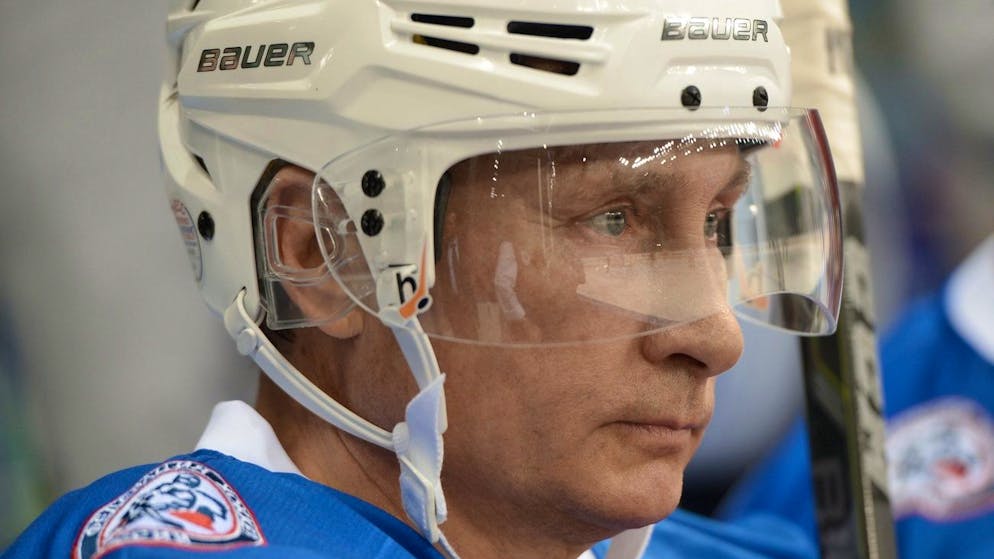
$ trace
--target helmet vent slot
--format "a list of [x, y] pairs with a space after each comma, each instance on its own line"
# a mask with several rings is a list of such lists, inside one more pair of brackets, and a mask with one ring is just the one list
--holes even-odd
[[419, 34], [414, 34], [411, 39], [414, 43], [431, 47], [440, 48], [459, 52], [474, 55], [478, 54], [480, 50], [479, 45], [435, 37]]
[[537, 56], [517, 53], [511, 53], [510, 58], [511, 63], [532, 68], [537, 70], [572, 76], [578, 72], [581, 65], [577, 62], [560, 60]]
[[204, 160], [201, 156], [197, 155], [193, 155], [195, 160], [198, 165], [208, 177], [210, 177], [210, 173]]
[[411, 20], [418, 23], [463, 28], [472, 28], [474, 25], [474, 19], [470, 17], [455, 16], [447, 15], [429, 14], [415, 13], [411, 15]]
[[516, 34], [561, 39], [588, 40], [592, 36], [593, 28], [588, 26], [557, 24], [535, 22], [515, 21], [510, 21], [507, 26], [507, 32], [511, 34]]

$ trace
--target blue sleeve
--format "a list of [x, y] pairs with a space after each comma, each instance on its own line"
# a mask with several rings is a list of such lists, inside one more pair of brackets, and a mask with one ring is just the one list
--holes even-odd
[[[44, 512], [6, 551], [0, 553], [0, 559], [21, 559], [87, 557], [106, 559], [168, 559], [184, 557], [211, 557], [237, 559], [317, 559], [321, 557], [340, 559], [386, 559], [441, 558], [432, 545], [400, 520], [367, 503], [295, 474], [278, 474], [210, 450], [202, 450], [154, 465], [140, 466], [106, 476], [87, 487], [65, 495]], [[156, 484], [175, 475], [200, 476], [226, 491], [218, 494], [227, 513], [217, 516], [233, 519], [220, 537], [190, 541], [190, 529], [147, 516], [139, 517], [134, 528], [104, 532], [107, 525], [121, 529], [122, 523], [116, 515], [123, 507], [142, 496], [153, 495]], [[99, 540], [108, 533], [113, 534], [112, 543]]]
[[61, 559], [70, 556], [79, 530], [89, 513], [109, 501], [129, 487], [148, 466], [138, 466], [103, 477], [87, 487], [67, 493], [57, 500], [27, 527], [10, 547], [0, 553], [0, 559], [19, 559], [57, 557]]
[[[39, 517], [5, 550], [0, 555], [0, 559], [19, 559], [38, 558], [59, 556], [63, 557], [67, 555], [66, 550], [72, 549], [72, 538], [64, 531], [55, 533], [55, 527], [59, 524], [66, 513], [74, 508], [72, 493], [65, 496], [52, 505]], [[58, 555], [54, 550], [62, 550]]]
[[299, 547], [285, 546], [247, 547], [216, 551], [192, 551], [187, 549], [147, 546], [128, 546], [100, 556], [100, 559], [189, 559], [193, 558], [216, 559], [328, 559], [331, 555], [338, 559], [368, 559], [357, 555], [344, 554], [339, 550], [335, 550], [331, 553], [326, 554]]

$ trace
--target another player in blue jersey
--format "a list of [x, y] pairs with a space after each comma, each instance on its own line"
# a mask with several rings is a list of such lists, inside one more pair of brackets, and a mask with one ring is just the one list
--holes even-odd
[[219, 405], [194, 453], [115, 473], [59, 500], [8, 551], [4, 559], [49, 556], [82, 558], [167, 557], [214, 552], [226, 557], [464, 557], [469, 558], [806, 557], [815, 549], [784, 523], [761, 517], [726, 526], [676, 511], [684, 471], [712, 415], [714, 377], [734, 364], [743, 345], [735, 315], [809, 336], [834, 331], [840, 298], [840, 218], [830, 152], [816, 111], [792, 108], [788, 57], [775, 0], [724, 1], [678, 0], [385, 1], [177, 0], [167, 28], [171, 54], [161, 96], [159, 126], [170, 200], [200, 291], [238, 345], [264, 372], [255, 406], [234, 402]]
[[[990, 237], [960, 266], [940, 292], [912, 306], [881, 342], [881, 363], [887, 422], [887, 451], [892, 504], [901, 558], [955, 557], [959, 559], [989, 557], [994, 546], [994, 288], [994, 237]], [[807, 434], [803, 422], [798, 422], [772, 455], [734, 491], [725, 504], [721, 516], [731, 520], [760, 512], [799, 522], [814, 543], [816, 534]]]

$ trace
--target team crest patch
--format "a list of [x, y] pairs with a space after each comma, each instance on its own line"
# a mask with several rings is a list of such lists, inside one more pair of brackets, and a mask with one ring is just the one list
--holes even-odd
[[92, 514], [84, 524], [74, 547], [73, 559], [94, 559], [121, 547], [133, 545], [175, 547], [203, 551], [229, 549], [233, 547], [263, 545], [265, 540], [254, 515], [234, 489], [215, 471], [200, 463], [192, 461], [169, 461], [160, 465], [144, 476], [125, 493]]
[[935, 521], [950, 521], [978, 515], [994, 509], [994, 423], [986, 412], [973, 401], [962, 398], [949, 398], [913, 408], [896, 417], [890, 424], [887, 446], [890, 467], [891, 498], [895, 519], [916, 514]]

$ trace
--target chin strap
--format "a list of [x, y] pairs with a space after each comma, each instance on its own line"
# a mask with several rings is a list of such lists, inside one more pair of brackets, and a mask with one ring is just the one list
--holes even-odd
[[395, 308], [389, 307], [379, 313], [379, 318], [391, 328], [420, 390], [406, 407], [405, 421], [395, 426], [393, 433], [393, 448], [401, 466], [400, 483], [403, 504], [406, 514], [430, 542], [439, 544], [450, 558], [459, 558], [438, 526], [446, 520], [447, 509], [440, 478], [444, 452], [442, 435], [448, 427], [443, 386], [445, 375], [441, 373], [432, 347], [417, 318], [404, 319]]
[[391, 433], [363, 419], [326, 394], [286, 360], [267, 338], [256, 323], [249, 315], [244, 304], [244, 289], [236, 297], [232, 304], [225, 310], [224, 321], [226, 329], [235, 341], [239, 353], [249, 357], [283, 390], [307, 409], [325, 421], [359, 438], [381, 447], [392, 450], [393, 444]]
[[241, 354], [250, 357], [274, 383], [307, 409], [325, 421], [354, 436], [395, 453], [400, 464], [400, 485], [404, 510], [422, 535], [433, 543], [438, 543], [451, 559], [459, 558], [438, 527], [447, 515], [440, 479], [443, 454], [442, 435], [447, 425], [443, 388], [444, 376], [440, 372], [432, 349], [416, 318], [401, 321], [399, 314], [385, 317], [385, 322], [390, 325], [409, 364], [420, 390], [407, 406], [404, 422], [397, 424], [391, 433], [362, 418], [326, 394], [283, 357], [267, 338], [245, 309], [243, 289], [224, 313], [225, 326]]
[[438, 526], [446, 520], [447, 510], [440, 479], [443, 454], [442, 434], [444, 423], [444, 375], [440, 375], [423, 390], [408, 404], [404, 422], [398, 424], [393, 431], [394, 449], [400, 464], [400, 485], [403, 505], [406, 513], [424, 537], [433, 543], [439, 543], [449, 556], [454, 559], [458, 557]]

